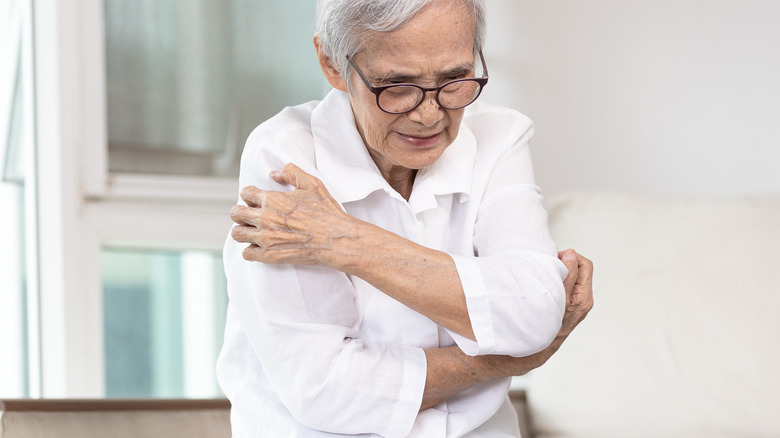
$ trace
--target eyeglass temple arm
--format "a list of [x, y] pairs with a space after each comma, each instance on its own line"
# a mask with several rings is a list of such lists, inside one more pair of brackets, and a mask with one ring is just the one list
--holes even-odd
[[485, 59], [483, 54], [482, 49], [479, 49], [479, 54], [481, 62], [483, 69], [483, 76], [484, 78], [488, 78], [489, 76], [487, 67]]

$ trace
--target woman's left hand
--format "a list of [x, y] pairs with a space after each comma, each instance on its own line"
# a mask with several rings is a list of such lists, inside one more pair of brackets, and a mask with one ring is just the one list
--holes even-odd
[[584, 257], [572, 249], [568, 249], [558, 253], [559, 258], [567, 267], [569, 274], [564, 282], [566, 294], [566, 310], [563, 318], [562, 326], [558, 336], [568, 336], [580, 322], [582, 322], [592, 308], [594, 304], [592, 284], [593, 266], [592, 261]]
[[271, 173], [271, 178], [278, 183], [292, 185], [296, 189], [290, 192], [266, 191], [250, 185], [243, 188], [240, 195], [248, 206], [236, 205], [231, 209], [230, 216], [237, 225], [232, 228], [232, 236], [236, 241], [251, 244], [242, 252], [245, 260], [267, 263], [280, 263], [335, 266], [334, 245], [341, 239], [356, 238], [358, 221], [345, 213], [319, 179], [305, 172], [293, 164], [288, 164], [280, 171]]

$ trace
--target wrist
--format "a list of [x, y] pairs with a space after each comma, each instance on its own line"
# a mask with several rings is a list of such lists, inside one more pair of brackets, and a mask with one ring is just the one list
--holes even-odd
[[344, 229], [350, 231], [332, 237], [330, 244], [323, 253], [322, 258], [327, 266], [344, 273], [359, 276], [364, 271], [366, 266], [374, 256], [375, 252], [374, 248], [381, 245], [379, 233], [375, 230], [376, 226], [350, 216], [346, 216]]
[[403, 238], [392, 232], [367, 222], [349, 216], [350, 226], [350, 232], [333, 239], [329, 259], [329, 266], [342, 272], [363, 278], [376, 286], [397, 276], [392, 273], [403, 269], [411, 264], [420, 263], [417, 259], [417, 255], [411, 246], [419, 246]]
[[310, 249], [310, 256], [315, 260], [317, 265], [330, 267], [338, 271], [350, 274], [354, 273], [354, 266], [360, 262], [361, 251], [359, 245], [366, 240], [364, 228], [367, 223], [351, 216], [341, 210], [338, 215], [333, 215], [328, 221], [324, 228], [328, 230], [323, 236], [305, 243]]

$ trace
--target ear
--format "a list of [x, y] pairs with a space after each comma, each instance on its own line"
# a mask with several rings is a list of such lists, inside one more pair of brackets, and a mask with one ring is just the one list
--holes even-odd
[[330, 57], [326, 56], [321, 49], [321, 45], [319, 43], [319, 39], [317, 34], [315, 34], [313, 40], [319, 62], [322, 70], [326, 78], [330, 85], [339, 90], [348, 93], [348, 88], [346, 82], [332, 61]]

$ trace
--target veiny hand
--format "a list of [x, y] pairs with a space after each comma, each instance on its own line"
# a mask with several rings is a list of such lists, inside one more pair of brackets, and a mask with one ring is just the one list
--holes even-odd
[[296, 189], [290, 192], [266, 191], [250, 185], [242, 189], [241, 196], [248, 206], [237, 205], [232, 208], [230, 214], [231, 218], [237, 225], [233, 227], [232, 236], [236, 241], [251, 244], [243, 251], [243, 256], [246, 260], [267, 263], [283, 263], [313, 265], [325, 265], [330, 264], [334, 242], [339, 239], [351, 236], [355, 229], [355, 220], [345, 213], [329, 193], [321, 181], [292, 164], [287, 164], [280, 172], [271, 172], [271, 178], [278, 183], [291, 185]]

